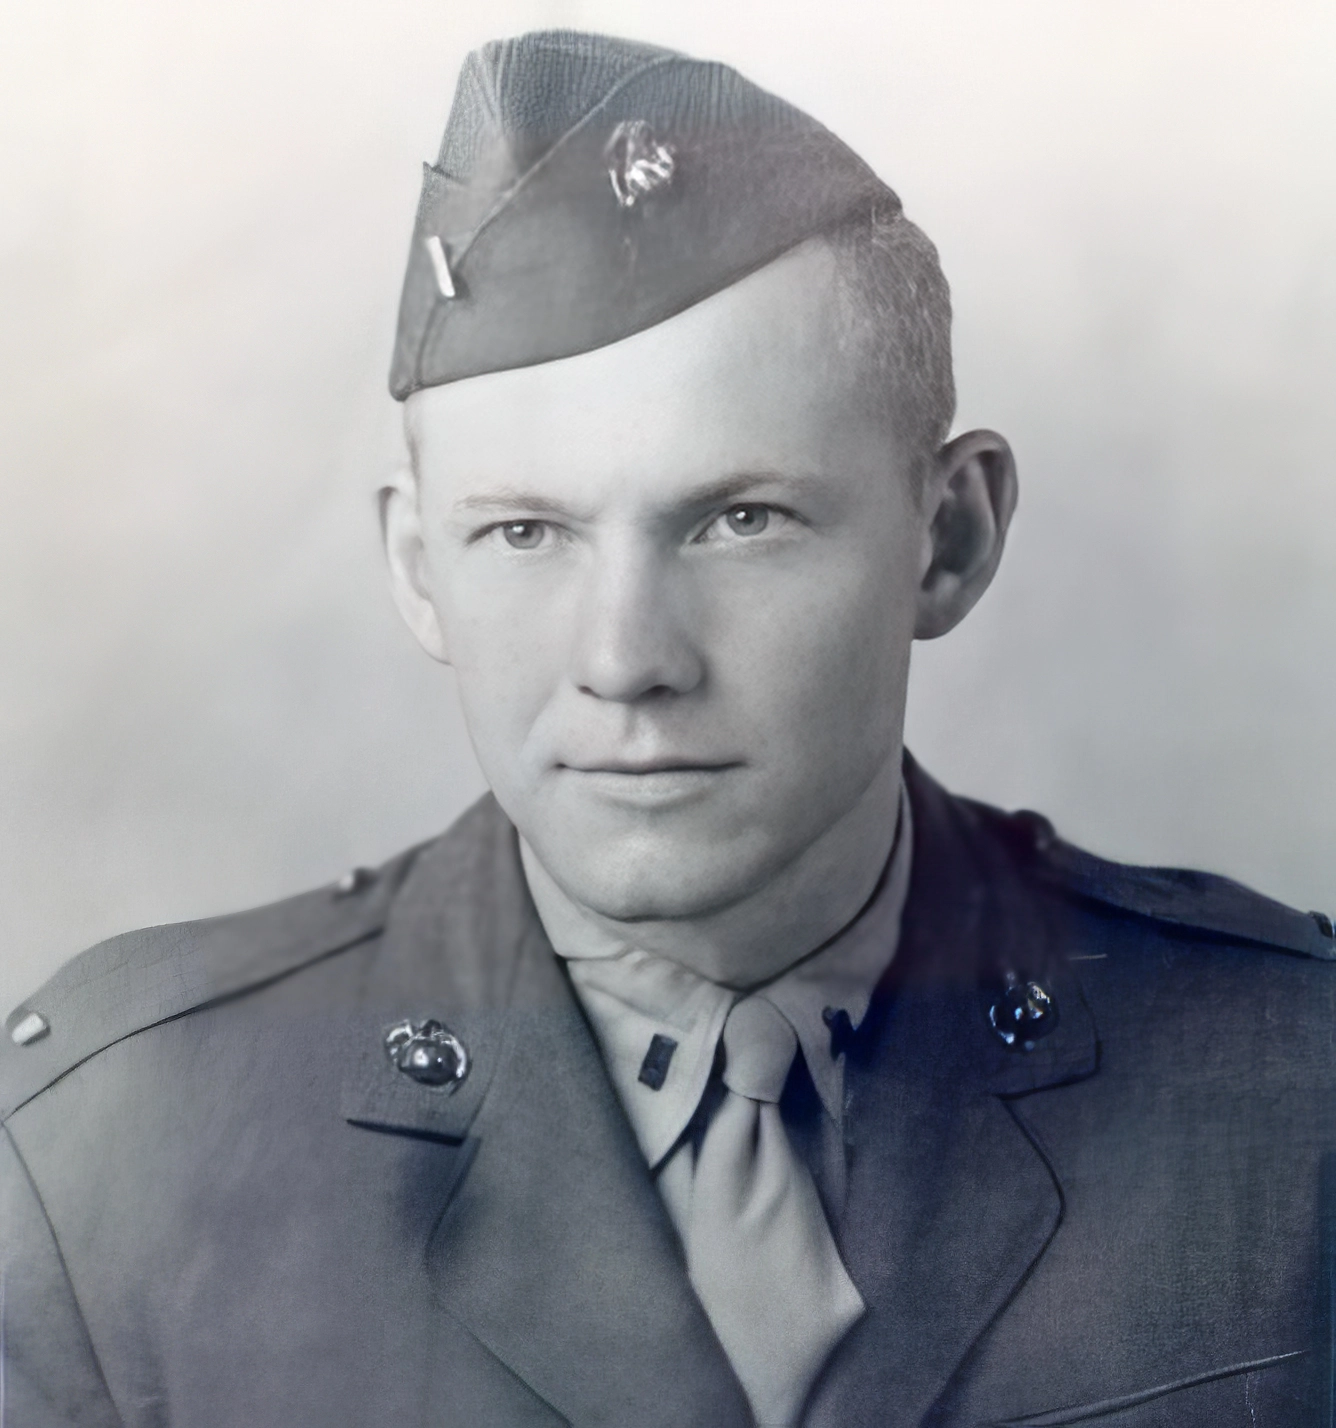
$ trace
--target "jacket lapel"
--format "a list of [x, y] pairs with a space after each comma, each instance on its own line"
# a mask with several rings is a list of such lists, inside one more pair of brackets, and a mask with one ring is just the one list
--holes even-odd
[[[897, 956], [846, 1061], [851, 1179], [840, 1235], [842, 1253], [869, 1311], [837, 1350], [816, 1388], [808, 1421], [817, 1426], [869, 1421], [916, 1425], [929, 1413], [982, 1333], [1007, 1304], [1059, 1229], [1063, 1192], [1043, 1154], [1010, 1110], [1014, 1096], [1084, 1078], [1097, 1068], [1095, 1028], [1054, 933], [996, 837], [982, 827], [970, 807], [947, 795], [906, 759], [915, 830], [914, 867]], [[1059, 1005], [1058, 1027], [1029, 1053], [1007, 1050], [986, 1024], [989, 996], [979, 988], [1008, 967], [1041, 983]]]
[[[346, 1118], [379, 1130], [463, 1140], [471, 1147], [447, 1207], [424, 1248], [434, 1295], [487, 1349], [567, 1419], [584, 1424], [748, 1424], [745, 1398], [689, 1285], [677, 1242], [576, 1001], [537, 920], [520, 870], [513, 829], [489, 797], [423, 857], [393, 907], [383, 950], [365, 990], [357, 1035], [361, 1052], [343, 1097]], [[391, 1067], [378, 1042], [384, 1027], [407, 1015], [417, 1020], [436, 1015], [466, 1043], [473, 1064], [456, 1091], [418, 1086]]]
[[[344, 1115], [359, 1126], [461, 1143], [451, 1198], [422, 1248], [434, 1296], [495, 1356], [568, 1420], [585, 1424], [749, 1424], [745, 1398], [688, 1283], [679, 1247], [568, 983], [540, 928], [520, 870], [513, 828], [488, 798], [421, 857], [396, 899], [353, 1026], [358, 1049], [344, 1093]], [[1048, 1163], [1010, 1108], [1015, 1097], [1088, 1077], [1098, 1064], [1095, 1028], [1064, 955], [1070, 950], [980, 812], [943, 792], [906, 760], [915, 827], [914, 873], [896, 961], [848, 1055], [849, 1195], [839, 1234], [841, 1250], [869, 1311], [836, 1351], [816, 1387], [806, 1422], [916, 1424], [939, 1402], [972, 1347], [1007, 1304], [1059, 1229], [1063, 1191]], [[454, 1091], [417, 1086], [392, 1068], [379, 1045], [385, 1028], [406, 1017], [438, 1017], [464, 1040], [473, 1061], [468, 1078]], [[1008, 1051], [988, 1029], [980, 984], [1004, 967], [1041, 981], [1059, 1005], [1059, 1025], [1029, 1053]]]

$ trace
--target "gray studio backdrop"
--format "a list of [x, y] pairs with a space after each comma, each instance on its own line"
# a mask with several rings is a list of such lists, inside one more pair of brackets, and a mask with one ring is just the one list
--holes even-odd
[[211, 914], [312, 885], [437, 831], [481, 788], [448, 682], [399, 628], [381, 577], [370, 492], [396, 457], [396, 412], [383, 391], [398, 285], [423, 158], [433, 155], [460, 57], [489, 35], [554, 23], [614, 29], [730, 60], [826, 120], [876, 165], [939, 244], [956, 294], [962, 424], [997, 426], [1014, 439], [1023, 477], [1021, 510], [999, 582], [964, 629], [918, 654], [908, 740], [927, 766], [960, 791], [1048, 811], [1067, 835], [1114, 856], [1223, 870], [1307, 908], [1336, 906], [1336, 502], [1329, 426], [1336, 356], [1336, 13], [1328, 3], [1262, 0], [934, 0], [534, 3], [443, 0], [189, 0], [0, 0], [0, 999], [8, 1006], [80, 946], [131, 925]]

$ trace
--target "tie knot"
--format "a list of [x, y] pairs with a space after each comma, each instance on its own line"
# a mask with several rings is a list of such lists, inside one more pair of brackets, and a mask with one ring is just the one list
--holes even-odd
[[735, 1004], [726, 1021], [722, 1037], [725, 1052], [724, 1083], [731, 1091], [756, 1101], [775, 1103], [779, 1101], [797, 1048], [796, 1033], [780, 1012], [763, 996], [751, 996]]

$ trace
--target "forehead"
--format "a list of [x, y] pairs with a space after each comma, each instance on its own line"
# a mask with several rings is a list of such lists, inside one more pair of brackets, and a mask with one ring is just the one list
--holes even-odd
[[861, 398], [862, 342], [830, 247], [818, 240], [806, 243], [748, 277], [666, 321], [607, 347], [549, 363], [475, 377], [419, 392], [407, 399], [407, 420], [424, 481], [474, 486], [523, 478], [526, 487], [540, 475], [586, 481], [637, 473], [648, 479], [693, 481], [743, 469], [819, 471], [832, 465], [871, 458], [885, 464], [888, 431]]

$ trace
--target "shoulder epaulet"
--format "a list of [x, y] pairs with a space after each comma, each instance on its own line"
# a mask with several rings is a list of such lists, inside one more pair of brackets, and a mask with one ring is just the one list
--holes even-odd
[[1057, 836], [1050, 822], [1040, 814], [1025, 810], [1005, 816], [1013, 840], [1025, 848], [1036, 876], [1081, 898], [1172, 925], [1328, 961], [1336, 961], [1336, 931], [1331, 916], [1322, 912], [1303, 913], [1228, 878], [1192, 870], [1121, 864], [1084, 851]]
[[102, 942], [70, 960], [5, 1019], [5, 1037], [0, 1040], [0, 1121], [78, 1065], [114, 1043], [157, 1024], [265, 984], [377, 934], [383, 928], [389, 904], [420, 848], [410, 849], [376, 870], [356, 868], [333, 884], [268, 905], [221, 917], [136, 930]]

